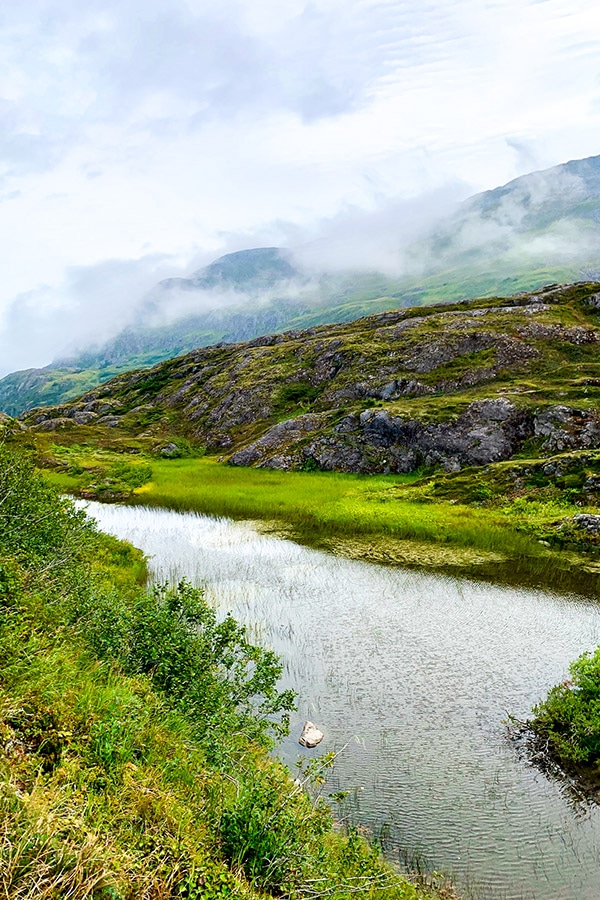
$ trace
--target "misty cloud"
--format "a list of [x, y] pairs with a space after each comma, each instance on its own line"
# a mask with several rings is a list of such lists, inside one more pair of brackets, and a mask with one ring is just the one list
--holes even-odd
[[74, 268], [68, 271], [66, 281], [59, 289], [44, 285], [16, 297], [7, 312], [0, 333], [0, 374], [31, 365], [34, 360], [37, 365], [46, 365], [58, 357], [66, 357], [83, 348], [103, 343], [131, 323], [144, 296], [160, 279], [170, 272], [167, 259], [152, 256], [132, 261], [109, 260], [94, 266]]
[[[295, 232], [292, 248], [294, 259], [309, 271], [366, 270], [378, 270], [390, 275], [408, 274], [409, 266], [407, 251], [410, 246], [427, 235], [435, 225], [457, 209], [458, 204], [467, 194], [466, 186], [457, 183], [411, 200], [399, 199], [392, 203], [370, 211], [352, 208], [340, 211], [336, 216], [317, 223], [309, 233]], [[410, 260], [410, 267], [414, 267], [414, 260]]]
[[[600, 118], [596, 8], [583, 0], [503, 0], [483, 5], [477, 0], [437, 0], [421, 5], [405, 0], [179, 0], [43, 0], [25, 0], [4, 7], [0, 27], [3, 80], [0, 90], [0, 241], [7, 261], [0, 286], [1, 366], [34, 365], [97, 333], [99, 339], [128, 322], [148, 285], [124, 273], [121, 291], [107, 260], [126, 260], [132, 271], [146, 260], [166, 260], [167, 276], [183, 274], [229, 250], [272, 244], [294, 248], [304, 265], [315, 268], [376, 267], [395, 274], [438, 264], [444, 255], [439, 247], [427, 250], [427, 225], [440, 213], [452, 219], [451, 202], [531, 170], [596, 152]], [[464, 221], [456, 244], [472, 247], [485, 236], [509, 245], [519, 210], [506, 208], [475, 226]]]

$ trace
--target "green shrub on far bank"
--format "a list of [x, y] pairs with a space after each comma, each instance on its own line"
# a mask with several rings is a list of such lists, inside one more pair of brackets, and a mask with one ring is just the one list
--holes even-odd
[[541, 742], [546, 744], [548, 756], [566, 768], [583, 766], [588, 769], [588, 774], [594, 776], [600, 786], [600, 646], [592, 653], [585, 653], [569, 666], [571, 679], [553, 687], [545, 700], [533, 709], [533, 718], [527, 724]]

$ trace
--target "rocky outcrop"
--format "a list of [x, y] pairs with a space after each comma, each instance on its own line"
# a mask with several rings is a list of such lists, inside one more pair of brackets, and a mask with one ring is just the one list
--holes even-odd
[[600, 515], [592, 514], [579, 514], [573, 517], [573, 521], [575, 525], [593, 534], [597, 534], [600, 533]]
[[260, 464], [272, 468], [286, 469], [295, 467], [295, 456], [286, 454], [286, 448], [296, 446], [306, 438], [322, 428], [326, 423], [326, 416], [307, 414], [279, 423], [271, 428], [260, 438], [247, 447], [237, 452], [231, 459], [234, 465], [248, 466]]
[[543, 439], [542, 449], [552, 453], [573, 450], [594, 448], [600, 446], [600, 417], [598, 411], [580, 410], [561, 405], [549, 407], [537, 412], [535, 417], [534, 432], [535, 436]]
[[230, 462], [235, 465], [252, 465], [275, 468], [301, 468], [310, 463], [323, 470], [366, 473], [408, 473], [422, 466], [441, 466], [448, 471], [457, 471], [463, 466], [485, 465], [509, 459], [518, 452], [526, 441], [537, 436], [543, 440], [543, 448], [548, 450], [579, 449], [600, 446], [600, 418], [598, 414], [586, 413], [560, 406], [534, 411], [520, 408], [506, 398], [475, 401], [454, 421], [428, 423], [394, 415], [383, 409], [370, 409], [345, 416], [323, 434], [324, 418], [315, 416], [302, 416], [276, 425], [258, 440], [231, 456]]

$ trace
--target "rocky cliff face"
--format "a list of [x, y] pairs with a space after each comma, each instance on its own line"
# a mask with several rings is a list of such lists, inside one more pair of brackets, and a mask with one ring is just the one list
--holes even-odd
[[417, 420], [393, 415], [382, 409], [371, 409], [345, 417], [329, 430], [323, 418], [309, 414], [275, 425], [256, 441], [233, 454], [230, 460], [231, 464], [287, 469], [303, 468], [312, 463], [323, 470], [363, 473], [407, 473], [421, 467], [441, 466], [448, 472], [460, 471], [461, 467], [483, 465], [508, 459], [517, 454], [528, 440], [540, 436], [540, 449], [549, 453], [570, 449], [594, 448], [600, 446], [600, 413], [577, 410], [563, 406], [551, 406], [536, 410], [520, 409], [505, 398], [474, 401], [455, 421], [425, 424]]
[[33, 429], [102, 427], [153, 438], [179, 432], [204, 443], [209, 451], [227, 456], [232, 464], [280, 468], [316, 468], [352, 472], [410, 472], [420, 467], [441, 466], [449, 471], [505, 460], [531, 446], [547, 453], [600, 446], [600, 286], [596, 284], [551, 287], [534, 295], [384, 313], [344, 325], [322, 327], [259, 338], [245, 343], [200, 349], [146, 371], [121, 376], [70, 404], [31, 411], [23, 419]]

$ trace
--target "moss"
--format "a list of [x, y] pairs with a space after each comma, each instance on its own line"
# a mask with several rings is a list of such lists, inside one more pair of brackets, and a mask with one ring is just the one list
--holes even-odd
[[476, 352], [460, 354], [446, 364], [439, 366], [420, 378], [426, 384], [436, 385], [448, 381], [459, 381], [466, 376], [471, 376], [477, 370], [488, 369], [496, 364], [497, 352], [495, 348], [491, 347]]

